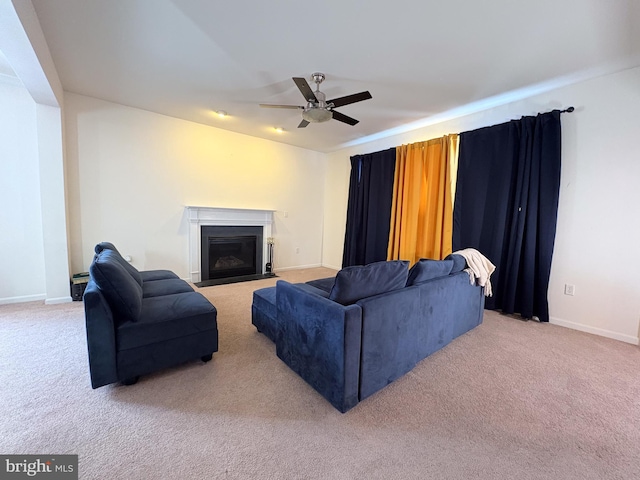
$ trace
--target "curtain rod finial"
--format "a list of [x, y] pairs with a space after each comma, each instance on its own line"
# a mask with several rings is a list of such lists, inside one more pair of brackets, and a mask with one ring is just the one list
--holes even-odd
[[563, 113], [570, 113], [574, 111], [575, 110], [573, 106], [571, 106], [566, 109], [560, 112]]

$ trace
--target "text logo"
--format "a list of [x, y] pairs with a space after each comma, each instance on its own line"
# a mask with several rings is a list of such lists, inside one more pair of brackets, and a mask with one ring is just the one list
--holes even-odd
[[78, 455], [0, 455], [0, 480], [25, 479], [70, 480], [78, 480]]

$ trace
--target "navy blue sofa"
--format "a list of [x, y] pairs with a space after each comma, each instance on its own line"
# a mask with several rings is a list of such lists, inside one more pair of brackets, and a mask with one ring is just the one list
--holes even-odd
[[375, 263], [365, 266], [344, 268], [333, 278], [297, 284], [279, 281], [276, 286], [254, 291], [252, 310], [252, 323], [276, 344], [276, 353], [283, 361], [341, 412], [345, 412], [409, 371], [419, 362], [482, 322], [484, 306], [484, 288], [471, 284], [469, 275], [465, 270], [465, 259], [458, 255], [452, 255], [443, 260], [421, 260], [408, 271], [408, 262], [396, 261]]
[[209, 361], [218, 349], [217, 310], [203, 295], [194, 291], [190, 285], [169, 270], [139, 271], [123, 258], [113, 244], [104, 241], [95, 247], [96, 254], [89, 270], [90, 278], [83, 296], [91, 383], [94, 389], [117, 381], [129, 385], [135, 383], [139, 376], [196, 359]]

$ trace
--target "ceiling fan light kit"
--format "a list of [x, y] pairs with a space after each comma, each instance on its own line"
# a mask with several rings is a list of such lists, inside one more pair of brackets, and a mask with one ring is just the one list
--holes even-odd
[[310, 77], [316, 85], [316, 91], [311, 90], [310, 86], [304, 78], [298, 77], [293, 77], [293, 80], [307, 102], [306, 106], [262, 104], [260, 104], [261, 107], [270, 108], [302, 109], [302, 120], [297, 128], [304, 128], [310, 123], [320, 123], [328, 121], [332, 119], [351, 125], [356, 125], [359, 121], [334, 110], [334, 108], [347, 105], [372, 98], [371, 94], [367, 91], [326, 101], [326, 95], [318, 89], [326, 76], [322, 73], [316, 72]]
[[304, 109], [302, 115], [303, 119], [311, 123], [320, 123], [325, 122], [333, 118], [332, 112], [325, 108], [315, 107], [311, 106]]

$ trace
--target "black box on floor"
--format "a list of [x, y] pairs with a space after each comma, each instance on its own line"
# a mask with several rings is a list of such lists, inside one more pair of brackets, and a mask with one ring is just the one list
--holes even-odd
[[71, 296], [73, 301], [81, 301], [83, 297], [84, 291], [86, 287], [89, 280], [89, 274], [86, 272], [82, 272], [84, 273], [74, 274], [71, 280]]

